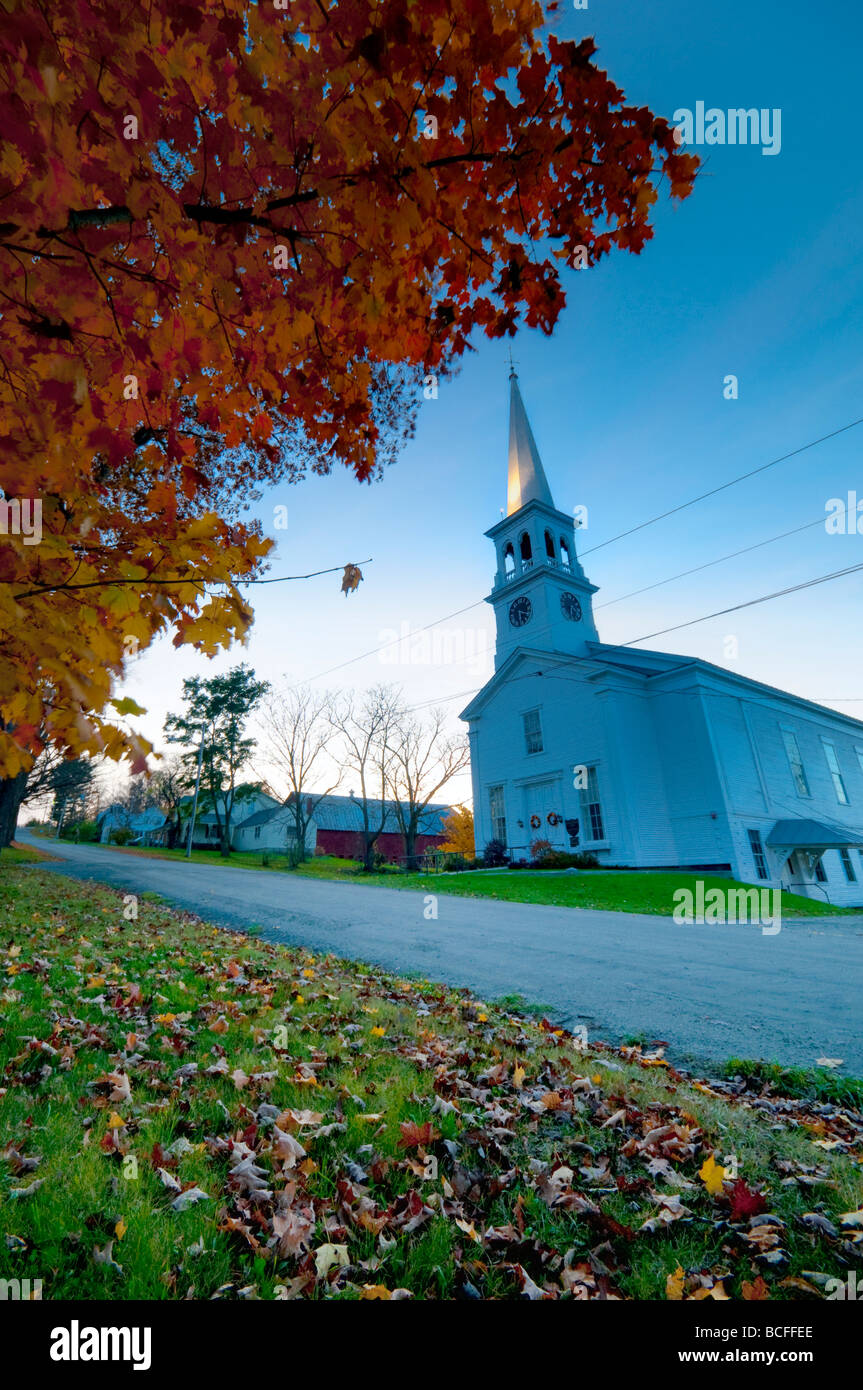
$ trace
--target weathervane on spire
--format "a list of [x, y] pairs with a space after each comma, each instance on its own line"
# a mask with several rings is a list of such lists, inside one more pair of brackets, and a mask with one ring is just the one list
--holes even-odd
[[515, 370], [515, 363], [512, 354], [511, 343], [508, 350], [510, 369], [510, 379], [517, 377], [517, 374]]

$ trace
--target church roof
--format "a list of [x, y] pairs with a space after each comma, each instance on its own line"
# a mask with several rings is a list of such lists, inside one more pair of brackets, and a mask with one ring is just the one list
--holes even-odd
[[537, 675], [563, 665], [577, 667], [583, 676], [611, 668], [626, 671], [650, 681], [685, 670], [713, 678], [738, 690], [748, 690], [762, 698], [777, 699], [800, 707], [819, 716], [844, 725], [855, 734], [863, 734], [863, 721], [826, 706], [695, 657], [597, 642], [586, 642], [586, 653], [578, 655], [529, 647], [518, 647], [510, 654], [485, 685], [472, 698], [459, 717], [465, 720], [476, 718], [487, 701], [511, 675], [515, 667], [525, 660], [538, 662]]
[[550, 490], [521, 396], [516, 375], [513, 371], [510, 377], [511, 386], [507, 502], [507, 517], [531, 501], [539, 501], [550, 507], [554, 506]]

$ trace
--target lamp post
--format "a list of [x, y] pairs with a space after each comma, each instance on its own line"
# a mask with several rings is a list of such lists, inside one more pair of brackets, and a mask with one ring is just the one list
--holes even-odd
[[191, 856], [193, 832], [197, 814], [204, 744], [204, 734], [202, 729], [198, 752], [196, 780], [192, 812], [189, 828], [185, 858], [189, 859]]

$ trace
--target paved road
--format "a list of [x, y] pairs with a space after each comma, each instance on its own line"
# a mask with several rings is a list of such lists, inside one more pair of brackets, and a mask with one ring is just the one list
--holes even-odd
[[670, 1041], [670, 1057], [704, 1063], [736, 1055], [809, 1065], [822, 1056], [845, 1059], [845, 1073], [863, 1075], [863, 918], [784, 922], [778, 935], [766, 936], [752, 926], [676, 926], [670, 918], [517, 904], [438, 895], [438, 920], [425, 920], [425, 895], [415, 891], [299, 878], [295, 876], [138, 857], [101, 848], [52, 842], [51, 848], [64, 862], [45, 866], [81, 878], [94, 878], [129, 891], [154, 891], [213, 922], [236, 928], [260, 927], [266, 939], [328, 951], [471, 988], [486, 999], [517, 992], [544, 1006], [563, 1024], [586, 1023], [589, 1035], [614, 1040], [632, 1033]]

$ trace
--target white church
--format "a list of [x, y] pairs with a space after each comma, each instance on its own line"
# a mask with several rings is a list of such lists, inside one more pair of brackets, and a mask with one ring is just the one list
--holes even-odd
[[573, 517], [555, 507], [514, 374], [511, 381], [507, 515], [485, 533], [494, 543], [498, 567], [489, 601], [497, 619], [495, 674], [461, 714], [469, 729], [477, 849], [497, 838], [514, 859], [530, 858], [530, 845], [539, 838], [562, 850], [594, 853], [601, 864], [722, 874], [841, 905], [863, 905], [863, 722], [693, 657], [605, 644], [599, 640], [591, 606], [595, 591], [577, 558]]

